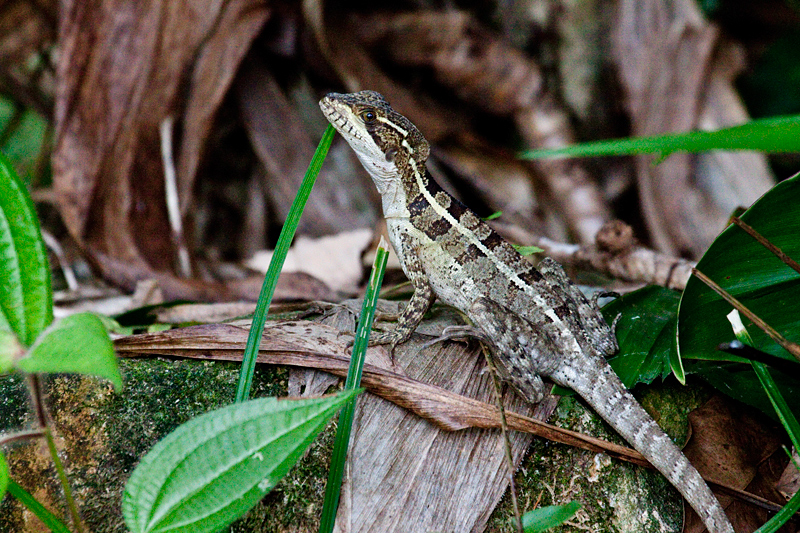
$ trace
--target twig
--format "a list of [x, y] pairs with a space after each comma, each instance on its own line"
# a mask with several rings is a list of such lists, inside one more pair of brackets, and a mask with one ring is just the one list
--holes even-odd
[[504, 449], [509, 471], [509, 488], [515, 520], [515, 525], [518, 533], [524, 533], [514, 477], [515, 469], [509, 437], [505, 408], [502, 401], [502, 396], [501, 385], [497, 371], [491, 359], [490, 353], [486, 346], [481, 343], [482, 351], [493, 380], [494, 389], [501, 425], [501, 431], [504, 441]]
[[745, 316], [777, 343], [800, 361], [800, 345], [789, 341], [773, 328], [756, 315], [730, 294], [700, 271], [694, 268], [692, 273]]
[[778, 247], [738, 217], [732, 217], [731, 221], [738, 226], [761, 244], [776, 256], [788, 266], [800, 274], [800, 264], [790, 257]]

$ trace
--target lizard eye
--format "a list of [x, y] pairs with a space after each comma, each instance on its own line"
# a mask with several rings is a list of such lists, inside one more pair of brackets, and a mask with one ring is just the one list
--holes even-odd
[[360, 115], [363, 121], [367, 124], [373, 123], [376, 119], [377, 117], [374, 111], [370, 110], [365, 110], [367, 111], [363, 111]]

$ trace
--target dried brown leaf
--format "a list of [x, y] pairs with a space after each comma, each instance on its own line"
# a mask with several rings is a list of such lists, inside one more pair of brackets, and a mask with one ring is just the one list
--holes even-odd
[[[692, 432], [692, 437], [683, 452], [704, 477], [730, 487], [745, 490], [777, 503], [784, 503], [774, 487], [786, 462], [777, 433], [747, 414], [741, 412], [720, 396], [716, 396], [689, 415]], [[719, 495], [720, 500], [737, 531], [754, 531], [771, 516], [767, 511], [733, 500], [729, 496]], [[700, 533], [706, 529], [689, 507], [685, 506], [687, 510], [685, 533]], [[775, 459], [782, 463], [778, 469], [774, 463]]]
[[[455, 431], [470, 427], [499, 428], [496, 408], [492, 405], [463, 396], [433, 385], [426, 384], [388, 370], [379, 361], [384, 348], [369, 348], [362, 382], [370, 391], [431, 421], [446, 430]], [[344, 353], [347, 342], [334, 328], [306, 321], [270, 323], [265, 327], [258, 362], [314, 368], [345, 377], [350, 357]], [[121, 338], [115, 341], [115, 349], [123, 356], [161, 355], [218, 360], [240, 360], [247, 338], [247, 329], [237, 326], [222, 324], [209, 324]], [[529, 432], [557, 441], [595, 451], [605, 451], [638, 464], [646, 464], [639, 454], [631, 450], [533, 420], [526, 416], [508, 412], [508, 422], [511, 429]]]
[[[280, 220], [284, 221], [314, 153], [315, 143], [306, 130], [298, 110], [291, 104], [266, 66], [253, 60], [244, 67], [236, 86], [239, 108], [251, 143], [266, 171], [265, 190]], [[299, 233], [311, 236], [320, 236], [372, 225], [377, 214], [374, 210], [362, 208], [371, 204], [372, 193], [370, 180], [361, 167], [351, 175], [333, 172], [328, 164], [321, 170], [298, 227]], [[344, 189], [349, 194], [341, 194]]]
[[[660, 0], [626, 0], [619, 3], [613, 22], [614, 45], [613, 54], [627, 98], [634, 136], [687, 131], [700, 127], [709, 128], [729, 126], [747, 120], [747, 116], [733, 89], [729, 63], [734, 60], [730, 54], [718, 53], [719, 32], [715, 26], [705, 21], [696, 3], [690, 0], [667, 2]], [[653, 165], [654, 156], [638, 156], [636, 160], [640, 200], [654, 247], [660, 251], [674, 255], [688, 252], [696, 256], [703, 252], [714, 238], [724, 227], [731, 210], [738, 205], [749, 205], [771, 186], [773, 182], [762, 156], [751, 154], [729, 154], [721, 159], [716, 155], [693, 156], [688, 154], [673, 154], [658, 165]]]
[[[67, 3], [61, 12], [56, 101], [56, 139], [53, 159], [54, 181], [62, 216], [69, 231], [96, 262], [105, 276], [130, 290], [138, 279], [157, 276], [168, 297], [191, 297], [198, 292], [216, 298], [225, 290], [216, 285], [170, 279], [175, 255], [165, 204], [164, 175], [160, 152], [159, 125], [167, 117], [186, 109], [193, 129], [183, 129], [183, 143], [188, 161], [193, 161], [208, 132], [208, 123], [231, 76], [254, 34], [254, 28], [267, 19], [266, 5], [256, 0], [232, 0], [211, 5], [204, 2], [124, 2], [109, 0]], [[213, 91], [190, 73], [203, 76], [211, 63], [219, 71]], [[187, 191], [191, 187], [190, 164], [184, 163], [178, 190]], [[188, 94], [199, 100], [184, 106], [183, 98]], [[184, 207], [191, 200], [182, 196]], [[198, 136], [193, 142], [187, 137]]]

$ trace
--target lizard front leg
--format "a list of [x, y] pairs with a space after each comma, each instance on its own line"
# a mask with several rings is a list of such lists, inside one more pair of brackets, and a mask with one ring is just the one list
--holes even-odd
[[403, 258], [404, 270], [414, 289], [414, 293], [402, 312], [394, 329], [388, 332], [376, 332], [371, 335], [369, 345], [389, 344], [392, 359], [397, 345], [407, 341], [420, 323], [436, 298], [435, 292], [428, 282], [416, 248], [408, 235], [401, 235], [399, 246], [402, 247], [399, 251]]

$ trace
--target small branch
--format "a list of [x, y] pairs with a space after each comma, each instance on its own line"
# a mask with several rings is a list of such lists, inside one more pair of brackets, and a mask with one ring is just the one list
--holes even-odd
[[167, 211], [174, 242], [177, 248], [177, 258], [179, 275], [184, 278], [192, 278], [190, 257], [184, 237], [182, 219], [180, 212], [176, 172], [173, 154], [173, 133], [175, 120], [173, 116], [168, 116], [162, 121], [159, 129], [161, 142], [161, 152], [164, 168], [165, 191]]
[[777, 343], [800, 361], [800, 345], [792, 342], [783, 337], [779, 332], [770, 326], [751, 311], [740, 302], [712, 280], [695, 268], [692, 272], [696, 277], [702, 281], [736, 309], [745, 316]]
[[66, 474], [65, 470], [58, 453], [55, 442], [52, 435], [50, 420], [44, 404], [44, 400], [40, 380], [38, 374], [27, 374], [28, 382], [35, 413], [40, 428], [34, 431], [40, 431], [46, 439], [50, 453], [55, 465], [62, 487], [76, 533], [84, 533], [85, 529], [79, 515], [77, 507]]
[[776, 256], [788, 266], [800, 274], [800, 264], [786, 254], [778, 247], [738, 217], [732, 217], [731, 221], [751, 236]]
[[63, 464], [60, 459], [52, 433], [50, 428], [45, 428], [44, 432], [51, 456], [55, 464], [59, 479], [61, 483], [65, 498], [67, 502], [67, 506], [75, 529], [77, 533], [84, 533], [85, 529], [79, 515], [76, 503], [69, 484]]
[[501, 424], [501, 431], [504, 441], [504, 451], [509, 470], [509, 491], [513, 508], [516, 528], [518, 533], [524, 533], [522, 522], [522, 517], [519, 506], [517, 492], [514, 478], [515, 468], [509, 437], [505, 408], [502, 399], [502, 392], [500, 380], [489, 351], [486, 346], [482, 343], [481, 348], [488, 367], [493, 379], [494, 391]]
[[0, 446], [13, 443], [19, 441], [31, 440], [35, 438], [39, 438], [44, 436], [44, 429], [38, 427], [37, 429], [22, 431], [7, 435], [0, 438]]
[[562, 263], [606, 274], [625, 282], [640, 282], [658, 285], [683, 291], [690, 276], [695, 263], [687, 260], [659, 253], [639, 245], [634, 237], [632, 228], [619, 220], [606, 223], [598, 232], [593, 245], [574, 245], [561, 243], [542, 237], [532, 243], [545, 250], [545, 254]]

